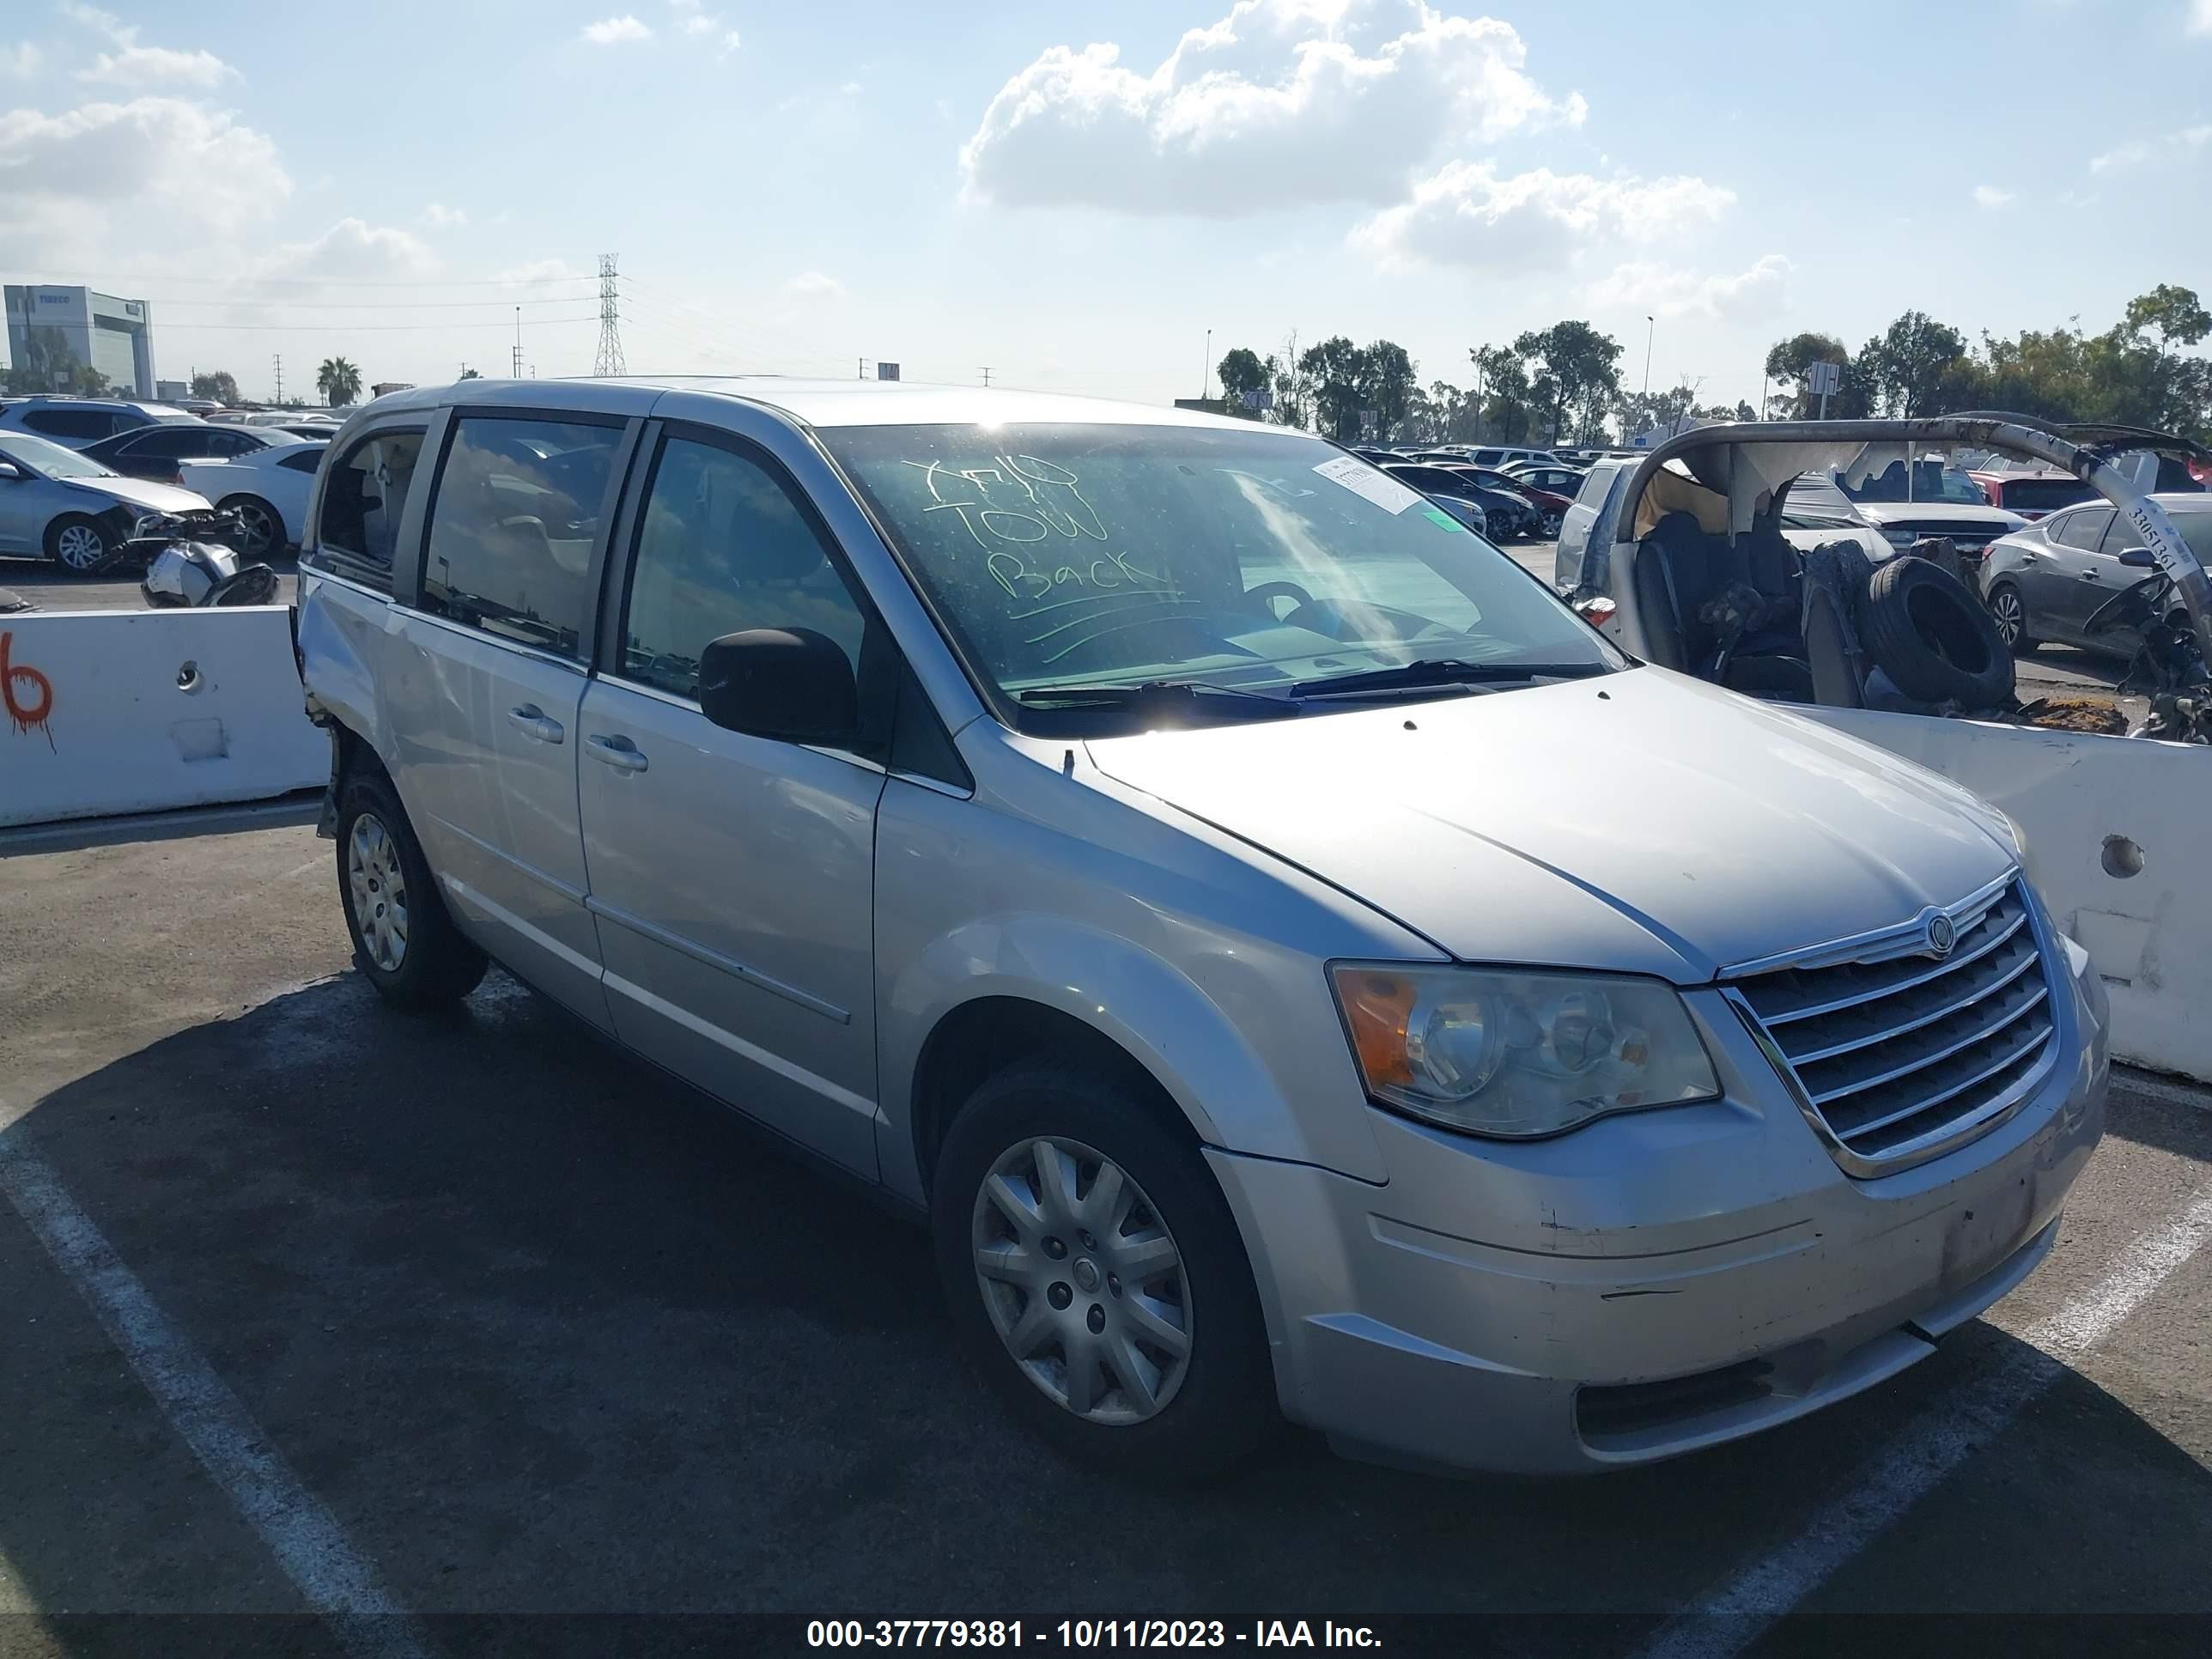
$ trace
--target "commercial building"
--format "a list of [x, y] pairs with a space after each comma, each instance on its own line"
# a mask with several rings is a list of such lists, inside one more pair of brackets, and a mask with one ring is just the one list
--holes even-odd
[[150, 307], [146, 301], [106, 295], [81, 286], [9, 284], [0, 293], [4, 307], [10, 362], [39, 376], [47, 392], [85, 391], [82, 370], [88, 368], [105, 376], [115, 392], [122, 395], [152, 398], [156, 380], [151, 334]]

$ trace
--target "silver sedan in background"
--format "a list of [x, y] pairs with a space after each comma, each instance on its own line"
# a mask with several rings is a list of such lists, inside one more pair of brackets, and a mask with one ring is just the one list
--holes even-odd
[[127, 477], [77, 453], [27, 434], [0, 434], [0, 555], [49, 558], [77, 575], [94, 573], [110, 551], [138, 532], [144, 521], [172, 514], [210, 510], [205, 498], [189, 490], [148, 480]]

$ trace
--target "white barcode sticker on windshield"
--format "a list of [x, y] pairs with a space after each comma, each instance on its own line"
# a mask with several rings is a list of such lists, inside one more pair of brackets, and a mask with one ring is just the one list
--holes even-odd
[[1419, 493], [1354, 456], [1341, 455], [1318, 464], [1313, 471], [1396, 514], [1420, 502], [1424, 498]]

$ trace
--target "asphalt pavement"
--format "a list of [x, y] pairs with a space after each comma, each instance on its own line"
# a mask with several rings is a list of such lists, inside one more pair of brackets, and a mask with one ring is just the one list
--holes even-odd
[[[1923, 1364], [1860, 1398], [1733, 1448], [1583, 1482], [1446, 1480], [1349, 1463], [1294, 1432], [1224, 1480], [1172, 1496], [1064, 1465], [1009, 1424], [954, 1354], [921, 1236], [787, 1156], [734, 1115], [635, 1065], [498, 973], [451, 1018], [410, 1018], [386, 1009], [349, 963], [329, 843], [300, 825], [0, 855], [0, 1651], [518, 1652], [574, 1635], [589, 1650], [728, 1651], [723, 1627], [578, 1620], [755, 1611], [859, 1618], [1267, 1617], [1346, 1620], [1416, 1611], [1478, 1612], [1517, 1621], [1452, 1636], [1452, 1650], [1719, 1655], [1812, 1651], [1827, 1626], [1764, 1622], [1774, 1612], [2012, 1615], [1974, 1629], [1855, 1622], [1835, 1641], [2042, 1653], [2203, 1651], [2212, 1615], [2212, 1115], [2197, 1095], [2126, 1081], [2048, 1263]], [[371, 1619], [307, 1617], [337, 1601]]]

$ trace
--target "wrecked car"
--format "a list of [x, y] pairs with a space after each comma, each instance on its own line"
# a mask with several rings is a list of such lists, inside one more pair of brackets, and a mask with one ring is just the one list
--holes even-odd
[[1847, 497], [1864, 514], [1869, 496], [1892, 493], [1909, 505], [1921, 472], [1942, 492], [1953, 470], [1927, 457], [1942, 448], [1991, 450], [2062, 470], [2112, 502], [2130, 533], [2119, 562], [2143, 573], [2098, 626], [2134, 629], [2142, 640], [2125, 684], [2148, 696], [2152, 712], [2134, 733], [2200, 743], [2212, 741], [2212, 590], [2203, 566], [2148, 489], [2160, 482], [2159, 465], [2121, 464], [2124, 456], [2201, 462], [2206, 452], [2185, 438], [2119, 426], [2050, 428], [2014, 415], [1971, 415], [1905, 420], [1742, 423], [1697, 428], [1657, 447], [1608, 492], [1585, 534], [1560, 544], [1554, 582], [1580, 612], [1628, 651], [1659, 665], [1771, 701], [1936, 716], [2033, 722], [2047, 711], [2016, 697], [2012, 652], [1977, 590], [1975, 568], [1984, 526], [1946, 536], [1943, 525], [1891, 511], [1884, 538], [1899, 552], [1878, 557], [1863, 533], [1808, 536], [1800, 495]]

